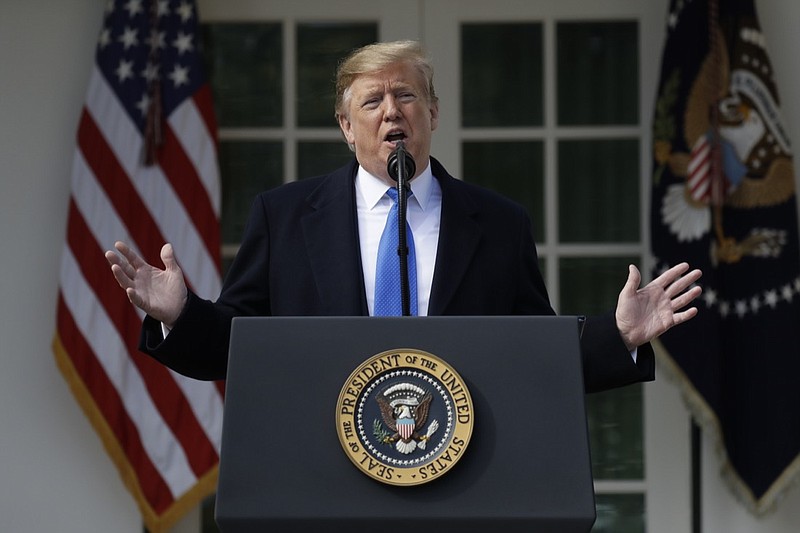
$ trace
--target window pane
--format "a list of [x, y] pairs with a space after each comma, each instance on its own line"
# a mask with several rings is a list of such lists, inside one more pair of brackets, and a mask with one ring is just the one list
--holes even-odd
[[588, 315], [597, 315], [611, 310], [615, 307], [619, 293], [627, 278], [629, 263], [638, 264], [639, 258], [635, 257], [572, 257], [561, 259], [559, 265], [561, 314]]
[[639, 217], [640, 208], [639, 187], [639, 141], [635, 139], [597, 140], [563, 141], [558, 143], [559, 187], [559, 237], [561, 242], [638, 242], [640, 238]]
[[612, 479], [641, 480], [644, 475], [643, 467], [642, 384], [636, 384], [596, 394], [587, 395], [587, 413], [593, 474], [595, 479]]
[[300, 179], [328, 173], [348, 163], [354, 158], [354, 154], [343, 140], [339, 142], [327, 142], [307, 141], [298, 143], [298, 159], [297, 163], [298, 175]]
[[377, 41], [377, 23], [315, 23], [313, 24], [297, 24], [297, 124], [302, 127], [333, 127], [337, 125], [334, 119], [335, 71], [339, 61], [349, 52], [355, 48]]
[[461, 26], [462, 112], [462, 126], [467, 127], [479, 127], [540, 126], [543, 122], [543, 88], [542, 27], [539, 23], [508, 23], [504, 24], [465, 24]]
[[591, 531], [593, 533], [644, 533], [645, 529], [644, 512], [645, 514], [644, 496], [640, 494], [603, 494], [596, 496], [596, 503], [597, 519]]
[[564, 125], [637, 124], [639, 104], [638, 93], [638, 22], [565, 22], [557, 24], [557, 42], [558, 124]]
[[219, 158], [222, 181], [222, 239], [224, 244], [234, 244], [240, 241], [254, 197], [261, 192], [279, 185], [283, 182], [283, 142], [221, 142]]
[[282, 26], [278, 23], [250, 24], [219, 23], [203, 25], [204, 58], [213, 93], [219, 127], [281, 127], [283, 122]]
[[543, 181], [544, 167], [543, 144], [538, 141], [521, 142], [463, 142], [462, 149], [464, 180], [490, 188], [520, 203], [526, 207], [533, 223], [534, 237], [540, 243], [544, 237]]
[[[643, 455], [642, 393], [640, 384], [602, 393], [587, 395], [587, 416], [589, 420], [590, 437], [594, 477], [598, 479], [642, 479], [644, 474]], [[588, 258], [562, 258], [559, 262], [561, 313], [569, 315], [598, 315], [612, 310], [616, 304], [618, 295], [626, 280], [629, 264], [638, 262], [636, 257], [592, 257]]]

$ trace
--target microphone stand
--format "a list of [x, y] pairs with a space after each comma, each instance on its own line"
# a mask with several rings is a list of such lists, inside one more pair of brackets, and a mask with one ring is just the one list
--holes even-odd
[[399, 140], [396, 147], [389, 156], [387, 169], [390, 177], [397, 182], [398, 204], [398, 254], [400, 270], [400, 280], [402, 316], [410, 316], [410, 294], [408, 270], [408, 252], [406, 225], [407, 215], [407, 195], [408, 187], [407, 183], [409, 176], [413, 177], [416, 168], [413, 158], [406, 150], [403, 142]]

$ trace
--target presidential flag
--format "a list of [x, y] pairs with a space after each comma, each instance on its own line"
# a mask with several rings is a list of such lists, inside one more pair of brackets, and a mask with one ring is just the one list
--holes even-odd
[[172, 242], [188, 284], [202, 296], [215, 297], [220, 289], [220, 254], [219, 231], [220, 197], [216, 150], [216, 129], [209, 87], [203, 76], [199, 51], [197, 10], [188, 0], [120, 0], [108, 2], [77, 135], [77, 147], [71, 172], [71, 190], [57, 306], [57, 328], [53, 344], [57, 363], [140, 508], [146, 526], [151, 532], [165, 531], [187, 511], [216, 489], [222, 417], [223, 392], [219, 384], [195, 381], [176, 374], [136, 350], [143, 314], [132, 306], [112, 275], [103, 254], [119, 239], [128, 242], [151, 264], [160, 265], [159, 252], [163, 242]]
[[767, 39], [760, 29], [753, 0], [671, 0], [653, 127], [654, 157], [652, 183], [651, 231], [657, 274], [671, 264], [685, 260], [703, 270], [703, 294], [696, 319], [663, 335], [659, 352], [680, 383], [696, 420], [714, 440], [721, 454], [722, 472], [743, 502], [756, 514], [769, 510], [800, 471], [800, 389], [795, 381], [800, 373], [800, 272], [794, 171], [790, 144], [782, 120], [774, 73], [766, 50]]

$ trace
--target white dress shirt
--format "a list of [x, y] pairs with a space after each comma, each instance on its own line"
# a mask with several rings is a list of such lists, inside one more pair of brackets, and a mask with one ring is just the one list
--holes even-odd
[[[439, 183], [432, 174], [429, 162], [427, 168], [409, 183], [413, 194], [407, 200], [407, 221], [411, 228], [415, 247], [417, 280], [418, 316], [427, 316], [439, 235], [442, 195]], [[386, 193], [390, 186], [360, 167], [355, 180], [356, 204], [362, 265], [368, 308], [371, 317], [374, 313], [374, 295], [378, 248], [388, 214], [394, 202]]]

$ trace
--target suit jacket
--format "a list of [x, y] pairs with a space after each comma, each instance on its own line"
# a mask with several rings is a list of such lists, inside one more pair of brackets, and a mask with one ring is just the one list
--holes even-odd
[[[187, 304], [167, 339], [162, 338], [160, 325], [149, 317], [145, 319], [140, 348], [180, 373], [201, 379], [221, 379], [225, 377], [231, 318], [235, 316], [353, 316], [368, 315], [358, 237], [354, 180], [358, 164], [354, 162], [325, 176], [290, 183], [259, 195], [255, 199], [238, 254], [225, 280], [219, 299], [213, 303], [190, 293]], [[428, 315], [554, 315], [539, 268], [528, 215], [521, 206], [493, 192], [452, 178], [438, 161], [432, 159], [432, 171], [442, 188], [442, 208], [439, 240]], [[653, 378], [654, 364], [651, 346], [640, 346], [637, 363], [633, 361], [617, 330], [613, 314], [588, 318], [581, 341], [586, 391], [593, 392]]]

